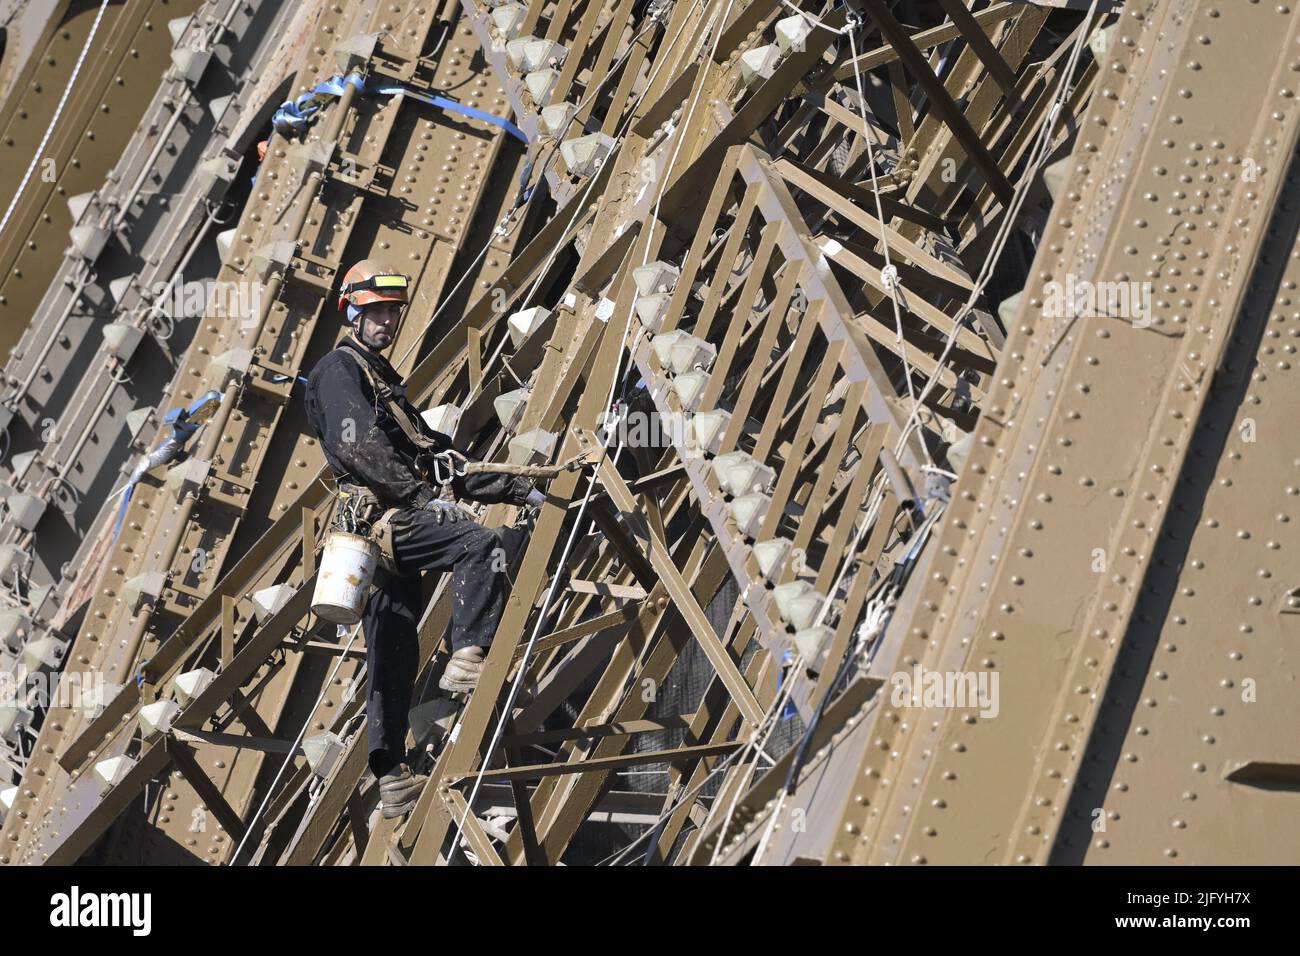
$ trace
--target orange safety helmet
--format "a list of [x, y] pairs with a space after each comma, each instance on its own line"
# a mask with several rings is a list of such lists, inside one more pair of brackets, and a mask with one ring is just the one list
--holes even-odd
[[349, 304], [358, 307], [377, 302], [391, 302], [408, 303], [409, 277], [386, 269], [378, 262], [367, 259], [353, 265], [344, 275], [337, 306], [344, 311]]

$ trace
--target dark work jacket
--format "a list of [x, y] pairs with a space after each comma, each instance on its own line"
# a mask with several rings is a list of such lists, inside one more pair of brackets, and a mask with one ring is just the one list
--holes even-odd
[[348, 336], [313, 368], [307, 383], [305, 402], [308, 422], [321, 442], [325, 457], [338, 480], [366, 486], [387, 506], [420, 506], [434, 491], [423, 479], [416, 464], [418, 450], [397, 424], [387, 407], [378, 402], [356, 361], [344, 349], [368, 363], [377, 378], [387, 383], [424, 434], [437, 441], [441, 450], [452, 446], [450, 438], [429, 428], [406, 398], [405, 386], [387, 359], [365, 349]]

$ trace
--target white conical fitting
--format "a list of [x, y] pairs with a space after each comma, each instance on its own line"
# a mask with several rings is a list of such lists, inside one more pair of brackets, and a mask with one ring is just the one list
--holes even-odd
[[521, 347], [529, 337], [549, 319], [552, 314], [550, 310], [543, 306], [536, 306], [512, 314], [507, 320], [508, 330], [512, 341], [517, 349]]
[[277, 240], [265, 244], [255, 249], [251, 257], [252, 266], [255, 273], [264, 280], [268, 279], [272, 274], [281, 273], [287, 270], [297, 254], [297, 245], [292, 240]]
[[422, 420], [433, 430], [440, 433], [454, 438], [462, 413], [461, 407], [453, 404], [442, 404], [421, 413]]
[[684, 412], [693, 412], [697, 410], [707, 384], [710, 378], [710, 373], [703, 371], [693, 371], [676, 377], [670, 384], [670, 390], [676, 394]]
[[725, 410], [715, 409], [696, 413], [691, 420], [691, 431], [695, 444], [702, 450], [710, 454], [716, 454], [720, 447], [722, 439], [731, 420], [731, 414]]
[[572, 174], [587, 177], [597, 171], [616, 146], [614, 139], [603, 133], [595, 133], [563, 141], [559, 147], [567, 170]]
[[190, 86], [197, 86], [212, 58], [213, 52], [195, 47], [173, 49], [170, 58], [177, 71], [178, 75]]
[[728, 506], [740, 532], [747, 537], [752, 537], [759, 532], [772, 502], [771, 498], [765, 494], [754, 492], [732, 499]]
[[[0, 544], [0, 576], [9, 576], [18, 567], [24, 564], [26, 560], [26, 553], [16, 544]], [[20, 455], [15, 455], [11, 461], [14, 476], [20, 474], [26, 468], [20, 468], [18, 461]]]
[[507, 431], [513, 432], [522, 418], [526, 407], [529, 391], [523, 387], [499, 395], [494, 401], [494, 408], [503, 428]]
[[228, 261], [230, 257], [230, 253], [236, 238], [238, 232], [237, 227], [217, 233], [215, 240], [220, 260], [224, 263]]
[[793, 548], [791, 540], [779, 537], [756, 543], [753, 548], [755, 557], [762, 575], [768, 579], [774, 579], [781, 571]]
[[66, 653], [70, 642], [58, 640], [52, 637], [47, 636], [28, 642], [23, 649], [22, 660], [30, 672], [35, 672], [44, 666], [49, 667], [57, 667]]
[[741, 55], [739, 64], [741, 81], [745, 86], [749, 86], [762, 79], [766, 79], [772, 75], [781, 56], [781, 50], [775, 45], [770, 44], [752, 49]]
[[323, 778], [328, 776], [345, 750], [345, 744], [339, 736], [331, 732], [326, 732], [305, 739], [302, 746], [309, 766], [315, 776]]
[[1087, 42], [1099, 66], [1104, 65], [1106, 58], [1111, 47], [1117, 24], [1113, 24], [1096, 30]]
[[540, 116], [542, 124], [548, 134], [554, 137], [561, 137], [567, 130], [568, 126], [576, 112], [576, 107], [566, 101], [545, 106], [541, 111]]
[[795, 627], [796, 631], [811, 627], [821, 609], [824, 602], [824, 596], [813, 588], [808, 581], [802, 579], [777, 586], [772, 593], [782, 618]]
[[756, 491], [765, 491], [775, 479], [775, 471], [744, 452], [738, 451], [716, 457], [712, 462], [714, 473], [722, 490], [736, 497]]
[[98, 682], [88, 686], [82, 687], [78, 700], [78, 707], [86, 720], [92, 720], [99, 716], [122, 689], [122, 685], [110, 682]]
[[507, 43], [517, 37], [528, 9], [521, 3], [504, 3], [493, 10], [490, 17], [498, 35]]
[[534, 104], [539, 108], [545, 105], [550, 98], [550, 94], [559, 78], [559, 72], [552, 68], [544, 67], [527, 74], [524, 82]]
[[789, 54], [792, 50], [800, 52], [804, 50], [807, 37], [811, 34], [812, 28], [807, 19], [803, 16], [797, 14], [778, 20], [775, 26], [775, 37], [777, 45], [783, 54]]
[[675, 344], [683, 339], [691, 337], [688, 333], [681, 329], [674, 329], [668, 332], [656, 335], [651, 340], [651, 347], [663, 368], [668, 368], [672, 349]]
[[[304, 179], [314, 173], [324, 172], [331, 162], [336, 144], [319, 140], [313, 140], [297, 144], [287, 149], [287, 161], [290, 168], [299, 179]], [[264, 271], [265, 267], [259, 264], [259, 269]], [[255, 256], [256, 263], [259, 257]]]
[[133, 441], [141, 436], [142, 431], [152, 417], [153, 409], [149, 407], [141, 407], [129, 412], [125, 417], [128, 433]]
[[338, 72], [345, 75], [359, 68], [364, 69], [375, 55], [376, 45], [384, 33], [370, 33], [356, 34], [341, 40], [336, 40], [333, 47], [334, 59]]
[[567, 52], [564, 46], [551, 40], [530, 37], [522, 44], [520, 54], [520, 67], [524, 72], [529, 73], [547, 68], [557, 68], [564, 62]]
[[130, 358], [143, 338], [144, 333], [142, 329], [122, 322], [114, 322], [106, 325], [101, 329], [105, 341], [106, 351], [111, 355], [124, 361]]
[[116, 279], [111, 280], [108, 284], [109, 291], [114, 303], [120, 305], [128, 290], [132, 287], [135, 276], [123, 276]]
[[143, 734], [147, 737], [166, 732], [170, 730], [174, 720], [181, 712], [181, 706], [175, 701], [169, 698], [156, 701], [151, 704], [141, 707], [139, 713], [139, 724]]
[[124, 778], [136, 764], [137, 761], [127, 756], [123, 755], [109, 758], [97, 762], [93, 768], [93, 775], [98, 784], [101, 794], [105, 794]]
[[206, 668], [200, 668], [180, 674], [173, 680], [173, 689], [177, 700], [183, 706], [187, 706], [195, 699], [209, 686], [216, 676], [214, 672]]
[[296, 592], [294, 587], [286, 583], [282, 583], [264, 588], [254, 592], [251, 597], [257, 619], [263, 621], [275, 614], [284, 607]]
[[88, 262], [92, 262], [96, 260], [108, 241], [109, 233], [105, 230], [94, 225], [83, 225], [73, 227], [69, 232], [74, 251], [82, 258]]
[[160, 571], [148, 571], [125, 580], [121, 590], [122, 601], [135, 612], [144, 601], [156, 601], [161, 595], [166, 583], [166, 575]]
[[1057, 201], [1070, 166], [1071, 158], [1067, 157], [1046, 167], [1043, 171], [1043, 176], [1046, 187], [1053, 201]]
[[807, 668], [816, 672], [819, 668], [821, 656], [829, 646], [834, 636], [834, 630], [826, 625], [819, 625], [798, 630], [795, 635], [794, 642]]
[[657, 260], [633, 269], [633, 278], [640, 295], [646, 296], [659, 292], [672, 292], [680, 275], [680, 270], [673, 264], [661, 260]]
[[55, 589], [54, 584], [47, 584], [34, 587], [29, 591], [27, 605], [33, 616], [42, 616], [42, 610], [43, 606]]
[[169, 20], [167, 26], [172, 39], [173, 47], [180, 41], [193, 18], [193, 15], [187, 15]]
[[211, 469], [211, 462], [202, 459], [190, 458], [167, 470], [164, 479], [164, 485], [179, 499], [188, 494], [197, 497], [204, 486]]
[[67, 200], [72, 223], [78, 222], [97, 195], [94, 191], [82, 193], [71, 197]]
[[253, 355], [250, 349], [242, 348], [235, 348], [222, 353], [209, 360], [207, 377], [215, 389], [223, 389], [232, 377], [244, 378], [253, 362]]
[[549, 461], [556, 445], [557, 434], [536, 427], [515, 437], [508, 442], [508, 460], [515, 464], [541, 464]]
[[[224, 192], [237, 171], [234, 161], [223, 153], [217, 155], [199, 164], [199, 192], [209, 196], [217, 196]], [[230, 96], [222, 96], [208, 103], [208, 111], [212, 113], [213, 120], [220, 120], [231, 100]]]
[[0, 808], [6, 813], [11, 810], [17, 797], [19, 790], [18, 786], [14, 786], [0, 790]]
[[638, 319], [644, 327], [656, 335], [662, 328], [673, 294], [669, 292], [660, 292], [637, 297], [634, 301], [634, 307]]
[[[37, 456], [37, 452], [33, 450], [14, 454], [10, 460], [10, 474], [16, 479], [24, 476], [31, 465], [35, 460]], [[5, 565], [0, 564], [0, 568], [5, 568]], [[11, 487], [8, 493], [12, 493], [13, 489]]]
[[1003, 324], [1004, 328], [1010, 329], [1016, 317], [1023, 295], [1023, 290], [1002, 301], [998, 307], [998, 314]]
[[717, 349], [712, 344], [693, 336], [686, 336], [673, 343], [669, 351], [668, 365], [674, 373], [680, 375], [698, 368], [708, 370], [716, 357]]
[[30, 631], [33, 622], [28, 615], [19, 609], [7, 609], [0, 612], [0, 644], [16, 655]]
[[506, 43], [506, 55], [511, 67], [517, 71], [529, 72], [524, 67], [524, 48], [530, 42], [536, 41], [538, 38], [530, 34], [515, 37]]
[[11, 743], [17, 743], [22, 729], [30, 725], [33, 714], [26, 707], [22, 706], [15, 701], [0, 703], [0, 738]]
[[973, 441], [973, 432], [969, 432], [948, 447], [946, 454], [949, 462], [956, 474], [961, 475], [969, 455]]
[[44, 498], [31, 495], [11, 495], [6, 499], [5, 504], [11, 519], [15, 525], [25, 531], [34, 531], [46, 509], [47, 503]]

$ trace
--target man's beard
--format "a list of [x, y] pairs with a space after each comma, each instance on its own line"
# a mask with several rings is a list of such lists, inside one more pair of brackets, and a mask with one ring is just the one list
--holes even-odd
[[388, 337], [388, 341], [384, 342], [379, 342], [372, 340], [366, 333], [364, 321], [358, 331], [358, 337], [361, 342], [369, 348], [381, 351], [389, 346], [392, 340], [391, 333]]

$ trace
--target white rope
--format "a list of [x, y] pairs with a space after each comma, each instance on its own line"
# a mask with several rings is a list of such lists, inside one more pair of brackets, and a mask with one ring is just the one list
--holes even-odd
[[[463, 812], [458, 821], [451, 845], [454, 849], [459, 843], [466, 822], [479, 792], [492, 754], [495, 750], [504, 731], [505, 723], [512, 711], [515, 700], [526, 676], [528, 663], [547, 616], [543, 613], [539, 613], [518, 668], [516, 678], [512, 683], [509, 695], [498, 719], [485, 756], [481, 762]], [[601, 460], [592, 471], [587, 488], [558, 563], [542, 607], [546, 608], [552, 604], [561, 576], [560, 571], [565, 567], [582, 525], [585, 512], [596, 487], [598, 467], [608, 456], [608, 448], [602, 445]], [[620, 380], [631, 315], [625, 325], [619, 351], [619, 357], [605, 406], [605, 413], [607, 416]], [[695, 92], [695, 102], [698, 102], [699, 95], [703, 88], [706, 72], [702, 70], [699, 77], [699, 85]], [[722, 30], [718, 30], [714, 36], [713, 49], [710, 55], [716, 51]], [[727, 7], [722, 19], [723, 25], [735, 0], [728, 0]], [[666, 174], [660, 184], [660, 199], [667, 182]], [[623, 448], [620, 444], [614, 455], [615, 464]], [[637, 100], [638, 104], [650, 86], [648, 82], [645, 88]], [[624, 127], [631, 121], [632, 111], [624, 121]], [[678, 148], [686, 137], [679, 137]], [[596, 178], [591, 177], [588, 189]], [[647, 258], [649, 240], [647, 239]], [[655, 74], [659, 70], [657, 64]], [[583, 206], [579, 202], [578, 209]]]
[[[334, 678], [361, 630], [360, 625], [355, 625], [352, 630], [352, 634], [343, 650], [338, 656], [332, 669], [293, 744], [267, 790], [266, 795], [257, 810], [249, 820], [243, 837], [230, 858], [231, 865], [237, 860], [249, 838], [254, 831], [255, 825], [268, 805], [285, 770], [295, 759], [307, 729], [311, 723], [311, 715], [316, 712], [333, 683]], [[353, 693], [357, 685], [353, 684]], [[350, 699], [350, 694], [344, 702]]]
[[[794, 682], [793, 674], [802, 663], [802, 655], [796, 655], [779, 694], [765, 715], [763, 723], [751, 733], [749, 740], [741, 751], [738, 760], [743, 763], [748, 754], [756, 747], [763, 750], [778, 722], [775, 717], [782, 712], [791, 694]], [[752, 778], [757, 763], [750, 763], [744, 768], [742, 781], [734, 788], [732, 798], [717, 832], [717, 837], [708, 866], [715, 865], [720, 855], [724, 839], [729, 828], [741, 796]], [[715, 802], [700, 829], [706, 829], [717, 807]], [[763, 730], [761, 743], [758, 737]]]
[[[884, 213], [877, 174], [874, 144], [867, 118], [867, 106], [857, 54], [856, 38], [853, 29], [848, 31], [858, 101], [861, 117], [877, 217], [880, 224], [880, 239], [885, 264], [881, 271], [882, 283], [886, 288], [895, 320], [895, 334], [898, 353], [902, 361], [909, 402], [908, 422], [903, 431], [904, 436], [915, 422], [919, 428], [919, 403], [912, 378], [913, 373], [904, 338], [898, 291], [898, 269], [893, 265], [889, 243], [887, 220]], [[934, 464], [926, 443], [923, 439], [920, 443], [927, 465]]]
[[57, 124], [81, 69], [86, 56], [93, 42], [109, 0], [103, 0], [84, 44], [53, 115], [26, 171], [0, 223], [0, 233], [5, 229], [40, 159]]
[[[534, 186], [523, 204], [509, 211], [498, 225], [492, 237], [484, 245], [469, 267], [464, 270], [461, 277], [453, 287], [442, 299], [438, 307], [425, 323], [426, 329], [433, 324], [489, 251], [493, 243], [507, 231], [507, 227], [516, 216], [528, 208], [541, 190]], [[636, 41], [651, 26], [647, 25], [635, 35], [624, 53], [609, 70], [604, 78], [590, 92], [579, 105], [575, 114], [616, 74], [618, 69], [630, 53]], [[559, 245], [551, 251], [545, 266], [539, 272], [531, 288], [521, 301], [520, 308], [524, 308], [532, 298], [541, 279], [549, 269], [559, 250]], [[419, 343], [417, 339], [406, 351], [395, 365], [401, 366]], [[558, 152], [558, 145], [543, 165], [539, 177], [539, 181]], [[575, 211], [565, 231], [570, 228], [585, 204], [580, 202], [575, 205]], [[592, 176], [584, 190], [584, 197], [596, 180]]]
[[[896, 341], [904, 368], [910, 406], [908, 420], [900, 436], [898, 450], [902, 450], [911, 431], [921, 427], [919, 412], [920, 404], [938, 379], [940, 365], [929, 379], [925, 388], [918, 397], [912, 379], [912, 368], [907, 356], [903, 335], [901, 309], [898, 297], [897, 267], [893, 265], [877, 175], [873, 141], [866, 113], [866, 102], [854, 35], [855, 23], [839, 29], [829, 27], [812, 15], [800, 10], [787, 0], [780, 1], [799, 14], [812, 25], [839, 34], [849, 36], [859, 104], [868, 154], [868, 164], [871, 174], [873, 194], [881, 230], [880, 237], [885, 264], [881, 271], [882, 281], [888, 292], [895, 318]], [[854, 545], [846, 554], [837, 575], [835, 584], [819, 612], [817, 622], [821, 622], [829, 611], [831, 599], [838, 589], [866, 530], [872, 523], [870, 516], [874, 511], [877, 515], [883, 496], [883, 483], [881, 483], [868, 506], [868, 516], [856, 534]], [[506, 705], [495, 729], [488, 754], [494, 751], [526, 671], [528, 661], [545, 617], [539, 614]], [[662, 178], [647, 232], [642, 264], [648, 263], [652, 236], [667, 181], [685, 137], [680, 136]], [[736, 753], [741, 762], [757, 747], [762, 752], [777, 722], [766, 718], [752, 733], [744, 748]], [[948, 356], [960, 327], [960, 321], [969, 311], [991, 272], [991, 265], [986, 261], [981, 281], [976, 287], [949, 335], [943, 356]], [[596, 483], [596, 477], [593, 473], [559, 564], [562, 569], [568, 558], [584, 513]], [[721, 851], [722, 841], [729, 826], [745, 784], [736, 787], [718, 836], [710, 862], [715, 864]], [[487, 769], [486, 759], [478, 771], [466, 808], [457, 826], [452, 846], [458, 842]], [[620, 347], [618, 368], [612, 381], [606, 411], [612, 404], [621, 371], [630, 323], [625, 325]], [[1023, 201], [1026, 188], [1042, 159], [1041, 154], [1020, 184], [1013, 199], [1016, 211]], [[784, 683], [782, 691], [769, 713], [779, 713], [792, 693], [794, 680], [791, 675]], [[1075, 66], [1083, 35], [1083, 31], [1070, 59], [1070, 64], [1062, 77], [1062, 91], [1066, 86]], [[776, 817], [774, 813], [754, 858], [755, 863], [766, 848]], [[696, 88], [683, 128], [689, 125], [703, 88], [702, 84]], [[926, 445], [921, 442], [927, 466], [922, 470], [941, 472], [934, 462]], [[920, 534], [933, 526], [936, 513], [928, 515], [922, 529], [918, 529], [918, 541], [923, 542], [928, 535]], [[559, 578], [558, 573], [553, 579], [543, 607], [551, 605]], [[1053, 125], [1059, 111], [1058, 105], [1054, 104], [1049, 114], [1048, 129]], [[789, 669], [792, 676], [803, 659], [797, 654]], [[1001, 231], [1009, 235], [1008, 221], [1015, 217], [1010, 211]], [[734, 0], [730, 0], [721, 22], [725, 23]], [[757, 764], [751, 763], [746, 770], [746, 782]], [[529, 298], [544, 274], [544, 269], [536, 279]], [[720, 32], [714, 35], [713, 52], [717, 48]], [[872, 625], [878, 631], [883, 621], [883, 616]], [[715, 804], [706, 818], [705, 827], [716, 809]], [[1098, 0], [1093, 0], [1093, 7], [1084, 23], [1089, 21]], [[1000, 240], [999, 253], [1006, 240], [1005, 234]], [[621, 446], [615, 454], [615, 462], [621, 450]]]
[[[1010, 237], [1012, 228], [1027, 195], [1029, 189], [1047, 155], [1058, 117], [1070, 91], [1070, 83], [1087, 37], [1087, 28], [1092, 24], [1099, 0], [1092, 0], [1089, 10], [1078, 29], [1078, 35], [1062, 74], [1053, 102], [1039, 130], [1039, 136], [1031, 153], [1031, 158], [999, 225], [994, 242], [966, 302], [959, 311], [932, 374], [922, 389], [919, 400], [924, 401], [937, 383], [938, 378], [953, 347], [959, 330], [989, 281]], [[903, 435], [896, 448], [901, 451], [908, 436]]]

